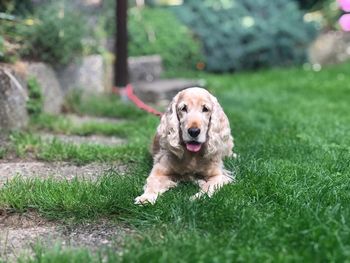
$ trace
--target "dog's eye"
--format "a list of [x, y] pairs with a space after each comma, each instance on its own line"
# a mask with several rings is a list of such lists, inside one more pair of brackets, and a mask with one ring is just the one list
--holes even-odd
[[204, 106], [203, 105], [202, 112], [208, 112], [209, 111], [208, 107]]
[[183, 112], [187, 112], [187, 106], [185, 105], [183, 106], [179, 109]]

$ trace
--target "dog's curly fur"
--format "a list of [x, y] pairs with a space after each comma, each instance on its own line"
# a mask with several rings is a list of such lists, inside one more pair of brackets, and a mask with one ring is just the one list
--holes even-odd
[[[176, 185], [180, 180], [192, 180], [198, 183], [201, 190], [192, 198], [197, 198], [205, 194], [211, 196], [215, 190], [228, 183], [233, 182], [233, 177], [231, 173], [224, 169], [223, 160], [224, 157], [235, 157], [232, 151], [233, 146], [234, 146], [228, 119], [215, 97], [203, 88], [194, 87], [186, 89], [178, 93], [173, 99], [166, 112], [162, 117], [155, 136], [152, 149], [154, 164], [151, 172], [144, 187], [144, 193], [135, 199], [136, 204], [150, 203], [154, 204], [158, 196]], [[198, 135], [191, 136], [190, 128], [200, 131]]]

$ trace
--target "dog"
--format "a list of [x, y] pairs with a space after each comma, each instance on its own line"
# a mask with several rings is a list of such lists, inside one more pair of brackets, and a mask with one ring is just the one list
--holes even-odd
[[135, 199], [135, 204], [143, 204], [147, 203], [154, 204], [159, 196], [171, 188], [175, 187], [180, 181], [189, 180], [196, 182], [200, 186], [200, 191], [191, 198], [193, 200], [207, 194], [210, 198], [215, 191], [224, 185], [230, 183], [234, 180], [232, 173], [224, 168], [223, 158], [237, 156], [232, 152], [234, 144], [228, 119], [219, 103], [217, 99], [206, 90], [198, 87], [192, 87], [181, 91], [173, 98], [167, 110], [163, 115], [154, 138], [152, 147], [153, 167], [144, 187], [144, 193]]

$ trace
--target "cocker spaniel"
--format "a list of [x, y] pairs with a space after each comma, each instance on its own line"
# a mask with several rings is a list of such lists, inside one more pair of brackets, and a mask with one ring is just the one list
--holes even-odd
[[224, 169], [223, 160], [224, 157], [235, 157], [232, 151], [233, 146], [234, 146], [228, 119], [215, 97], [206, 90], [198, 87], [192, 87], [184, 90], [178, 93], [173, 99], [166, 112], [162, 117], [153, 142], [152, 153], [154, 162], [152, 170], [144, 187], [144, 193], [135, 199], [135, 204], [140, 204], [149, 203], [154, 204], [158, 196], [165, 192], [169, 189], [176, 186], [179, 181], [187, 180], [191, 180], [199, 184], [200, 191], [191, 198], [194, 199], [206, 194], [210, 197], [220, 187], [233, 181], [234, 177], [228, 170]]

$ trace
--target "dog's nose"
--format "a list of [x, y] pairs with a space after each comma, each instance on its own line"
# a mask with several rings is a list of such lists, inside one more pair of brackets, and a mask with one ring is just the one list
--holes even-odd
[[189, 135], [194, 138], [198, 136], [200, 133], [200, 129], [198, 128], [189, 128], [188, 131]]

